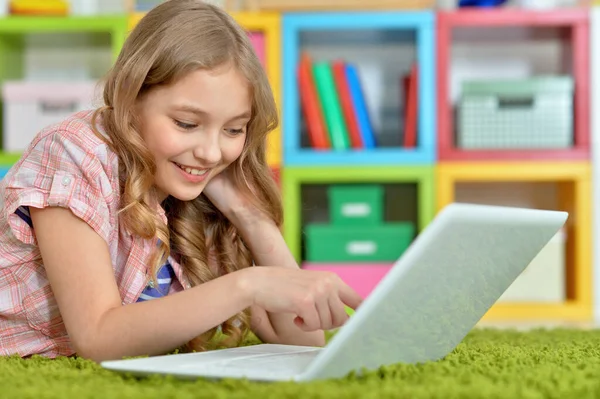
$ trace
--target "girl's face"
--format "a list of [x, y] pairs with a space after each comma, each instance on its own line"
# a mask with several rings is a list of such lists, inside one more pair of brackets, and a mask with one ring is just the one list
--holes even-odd
[[189, 74], [172, 85], [157, 87], [151, 90], [140, 99], [138, 105], [138, 113], [141, 121], [140, 132], [156, 162], [155, 184], [161, 202], [170, 195], [185, 202], [199, 196], [208, 182], [232, 163], [239, 157], [244, 147], [246, 136], [246, 128], [251, 116], [251, 99], [249, 86], [245, 78], [234, 67], [227, 65], [213, 70], [198, 70]]

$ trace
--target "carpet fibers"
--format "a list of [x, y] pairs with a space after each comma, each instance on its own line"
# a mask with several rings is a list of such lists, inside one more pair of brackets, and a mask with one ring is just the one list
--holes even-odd
[[257, 397], [261, 399], [272, 398], [330, 398], [334, 397], [365, 398], [581, 398], [600, 397], [600, 331], [559, 329], [522, 332], [490, 329], [478, 330], [471, 332], [460, 345], [443, 360], [422, 365], [397, 365], [385, 367], [358, 378], [350, 376], [342, 380], [305, 383], [255, 383], [244, 381], [182, 381], [167, 377], [151, 377], [138, 379], [114, 374], [89, 361], [72, 358], [49, 360], [41, 358], [23, 359], [12, 357], [0, 358], [0, 398], [111, 398], [115, 397], [137, 399], [166, 398], [228, 398]]

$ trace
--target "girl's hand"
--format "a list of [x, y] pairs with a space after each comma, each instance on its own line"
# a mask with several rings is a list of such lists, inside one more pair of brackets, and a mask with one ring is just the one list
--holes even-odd
[[351, 288], [342, 281], [335, 273], [278, 267], [251, 267], [241, 271], [243, 275], [241, 284], [243, 288], [249, 290], [253, 304], [271, 313], [289, 313], [297, 315], [294, 321], [296, 325], [304, 331], [327, 330], [339, 327], [345, 323], [348, 318], [345, 308], [345, 304], [354, 310], [361, 304], [362, 298]]
[[230, 218], [233, 212], [238, 212], [244, 209], [248, 206], [247, 202], [239, 192], [235, 186], [231, 177], [230, 166], [210, 180], [204, 189], [203, 192], [207, 197], [226, 217]]

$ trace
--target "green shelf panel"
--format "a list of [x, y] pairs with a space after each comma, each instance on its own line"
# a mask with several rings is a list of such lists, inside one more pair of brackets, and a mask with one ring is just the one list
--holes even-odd
[[416, 166], [408, 165], [395, 165], [393, 166], [342, 166], [338, 167], [332, 166], [299, 167], [289, 166], [282, 168], [281, 179], [284, 212], [285, 218], [283, 229], [284, 237], [296, 261], [301, 262], [301, 233], [302, 229], [301, 204], [301, 184], [368, 183], [417, 183], [418, 223], [416, 229], [417, 233], [433, 220], [436, 212], [434, 191], [435, 181], [435, 167], [431, 165]]
[[60, 17], [38, 16], [29, 17], [25, 16], [11, 16], [4, 18], [0, 18], [0, 35], [15, 35], [33, 33], [67, 33], [71, 32], [94, 33], [101, 33], [103, 32], [111, 34], [113, 57], [116, 59], [124, 43], [128, 30], [128, 17], [124, 15], [116, 16], [71, 17]]
[[8, 153], [0, 152], [0, 166], [4, 167], [11, 166], [19, 160], [22, 154], [20, 153]]
[[20, 16], [11, 16], [4, 18], [0, 18], [0, 34], [4, 34], [8, 33], [15, 34], [20, 34], [38, 32], [71, 32], [75, 31], [90, 32], [110, 32], [110, 31], [126, 29], [128, 21], [126, 15], [120, 16], [105, 16], [83, 17], [60, 17], [36, 16], [32, 17]]

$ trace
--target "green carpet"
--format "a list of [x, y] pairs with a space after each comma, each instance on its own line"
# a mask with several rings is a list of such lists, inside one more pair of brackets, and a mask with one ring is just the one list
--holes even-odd
[[136, 399], [165, 398], [228, 398], [257, 397], [261, 399], [272, 398], [326, 398], [339, 397], [362, 398], [575, 398], [600, 397], [600, 331], [560, 330], [522, 332], [499, 330], [474, 330], [451, 354], [441, 361], [420, 365], [397, 365], [386, 367], [360, 378], [350, 377], [341, 380], [306, 383], [253, 383], [245, 381], [184, 381], [161, 377], [137, 379], [124, 377], [102, 369], [94, 363], [78, 359], [65, 359], [49, 360], [38, 358], [23, 360], [19, 358], [0, 358], [0, 398], [109, 398], [118, 397]]

